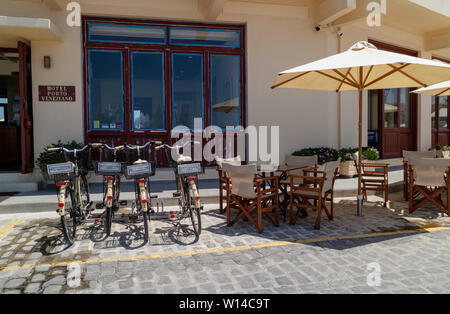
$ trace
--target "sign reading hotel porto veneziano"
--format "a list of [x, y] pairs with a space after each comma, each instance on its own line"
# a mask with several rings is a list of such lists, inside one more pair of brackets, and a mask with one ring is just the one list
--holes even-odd
[[68, 102], [75, 102], [75, 86], [54, 86], [44, 85], [46, 86], [39, 85], [39, 101]]

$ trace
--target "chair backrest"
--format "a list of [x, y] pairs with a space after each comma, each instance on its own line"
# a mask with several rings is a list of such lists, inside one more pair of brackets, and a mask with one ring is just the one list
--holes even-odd
[[338, 160], [334, 161], [328, 162], [325, 164], [325, 168], [324, 170], [326, 174], [326, 179], [323, 186], [322, 191], [326, 192], [327, 191], [331, 190], [333, 186], [334, 176], [336, 169], [338, 169], [340, 165], [341, 159], [342, 158], [338, 158]]
[[409, 160], [411, 158], [435, 158], [436, 156], [436, 152], [435, 150], [427, 151], [408, 151], [404, 150], [403, 153], [403, 157], [408, 159]]
[[[308, 167], [312, 167], [316, 165], [318, 161], [318, 159], [317, 155], [309, 156], [301, 156], [287, 155], [285, 163], [289, 166], [295, 166], [304, 167], [302, 166]], [[299, 175], [303, 175], [303, 169], [299, 169], [295, 170], [289, 171], [289, 174]]]
[[414, 169], [414, 184], [422, 186], [430, 186], [439, 187], [446, 186], [445, 174], [447, 170], [450, 165], [450, 159], [436, 158], [409, 158], [409, 163]]
[[257, 174], [257, 165], [233, 165], [229, 163], [223, 163], [223, 170], [227, 173], [230, 178], [232, 186], [232, 190], [231, 193], [245, 198], [252, 199], [256, 198], [256, 194], [254, 185], [255, 179], [255, 174]]
[[227, 163], [238, 166], [241, 165], [241, 158], [239, 154], [238, 156], [231, 158], [221, 158], [216, 156], [215, 158], [217, 165], [221, 168], [223, 168], [223, 163]]

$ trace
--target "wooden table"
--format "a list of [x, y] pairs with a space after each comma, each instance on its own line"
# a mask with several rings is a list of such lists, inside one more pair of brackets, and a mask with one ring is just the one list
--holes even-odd
[[[288, 180], [288, 176], [290, 171], [298, 170], [302, 169], [311, 168], [308, 166], [282, 165], [276, 166], [278, 167], [272, 166], [273, 167], [267, 166], [258, 165], [257, 170], [261, 175], [264, 179], [266, 173], [270, 173], [270, 176], [274, 176], [274, 173], [280, 173], [277, 175], [279, 178], [279, 182], [282, 180]], [[287, 211], [290, 200], [287, 189], [287, 186], [284, 186], [279, 183], [279, 189], [284, 197], [282, 202], [279, 201], [280, 206], [280, 210], [283, 215], [285, 222], [287, 215]]]

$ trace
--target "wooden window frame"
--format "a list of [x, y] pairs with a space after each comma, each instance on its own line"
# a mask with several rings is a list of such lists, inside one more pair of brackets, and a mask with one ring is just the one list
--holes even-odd
[[[172, 94], [172, 53], [195, 53], [203, 55], [203, 93], [204, 105], [203, 126], [211, 125], [210, 55], [214, 54], [233, 55], [240, 55], [240, 79], [240, 104], [241, 108], [240, 117], [240, 123], [245, 128], [247, 124], [246, 69], [246, 27], [242, 24], [227, 24], [173, 21], [163, 20], [149, 20], [82, 16], [83, 65], [84, 89], [84, 134], [85, 142], [101, 141], [116, 145], [124, 143], [141, 143], [148, 140], [161, 140], [168, 143], [175, 142], [170, 136], [170, 132], [173, 127]], [[123, 130], [90, 130], [90, 92], [88, 50], [113, 50], [122, 51], [123, 61], [123, 91], [124, 117]], [[137, 131], [132, 129], [132, 101], [131, 97], [132, 85], [132, 80], [127, 78], [131, 75], [131, 51], [152, 52], [162, 52], [164, 60], [164, 130], [149, 130]], [[166, 39], [165, 44], [114, 42], [97, 42], [88, 40], [88, 23], [93, 23], [123, 25], [157, 26], [166, 28]], [[201, 29], [224, 30], [236, 30], [240, 32], [240, 48], [230, 47], [170, 44], [169, 36], [171, 27], [181, 27]]]

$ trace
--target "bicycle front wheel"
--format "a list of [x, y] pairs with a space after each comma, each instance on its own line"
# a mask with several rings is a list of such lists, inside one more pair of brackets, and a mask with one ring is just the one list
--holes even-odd
[[68, 244], [72, 245], [74, 241], [76, 233], [77, 221], [75, 213], [73, 191], [68, 187], [66, 187], [65, 196], [65, 214], [60, 216], [62, 231], [65, 239]]

